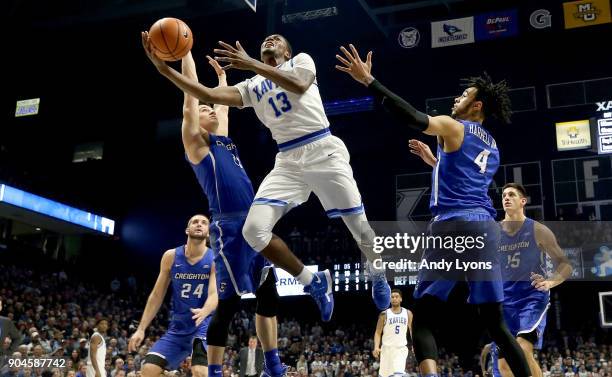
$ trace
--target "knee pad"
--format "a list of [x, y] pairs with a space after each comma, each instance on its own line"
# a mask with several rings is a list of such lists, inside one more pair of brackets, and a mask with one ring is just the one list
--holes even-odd
[[248, 215], [242, 230], [242, 234], [244, 238], [251, 247], [255, 250], [259, 252], [265, 248], [269, 244], [272, 237], [272, 232], [267, 230], [262, 226], [261, 221], [257, 221], [259, 216], [255, 213], [258, 211], [251, 210]]
[[274, 272], [270, 269], [264, 282], [256, 291], [256, 296], [257, 302], [256, 309], [256, 313], [264, 317], [274, 317], [277, 315], [279, 302], [279, 296], [277, 291]]
[[240, 303], [240, 297], [236, 296], [233, 296], [227, 299], [220, 299], [216, 310], [207, 330], [207, 343], [212, 346], [225, 347], [228, 335], [228, 331], [229, 325], [233, 318], [235, 313], [238, 311]]

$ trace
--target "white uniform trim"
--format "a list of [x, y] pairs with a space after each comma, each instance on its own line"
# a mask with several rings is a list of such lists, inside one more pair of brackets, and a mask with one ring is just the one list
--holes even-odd
[[544, 318], [545, 318], [548, 308], [549, 310], [550, 304], [549, 302], [546, 307], [541, 314], [539, 318], [536, 322], [530, 329], [518, 331], [517, 334], [526, 334], [530, 333], [536, 329]]
[[219, 207], [219, 211], [222, 212], [221, 201], [220, 199], [218, 185], [216, 173], [216, 161], [213, 153], [209, 152], [209, 154], [211, 158], [213, 169], [213, 174], [215, 178], [215, 186], [217, 198], [217, 202]]
[[147, 355], [154, 355], [160, 357], [165, 360], [166, 360], [166, 358], [163, 354], [156, 352], [148, 352]]

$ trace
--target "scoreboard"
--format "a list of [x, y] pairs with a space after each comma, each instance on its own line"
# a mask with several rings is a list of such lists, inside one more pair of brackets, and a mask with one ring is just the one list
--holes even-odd
[[333, 265], [332, 275], [333, 283], [333, 292], [366, 291], [370, 286], [369, 277], [363, 267], [363, 263], [359, 262], [347, 262], [345, 263], [338, 263]]
[[[367, 271], [366, 271], [362, 262], [347, 262], [345, 263], [338, 263], [333, 265], [332, 273], [333, 285], [333, 291], [337, 293], [346, 292], [353, 292], [368, 291], [371, 285], [370, 279]], [[397, 286], [416, 285], [417, 271], [399, 270], [393, 270], [387, 269], [387, 277], [392, 285]]]

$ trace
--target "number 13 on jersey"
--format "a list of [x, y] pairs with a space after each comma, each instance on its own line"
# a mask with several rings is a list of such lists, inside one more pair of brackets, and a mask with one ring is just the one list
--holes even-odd
[[291, 110], [292, 108], [291, 104], [288, 99], [286, 92], [280, 92], [274, 97], [269, 97], [268, 101], [272, 107], [277, 118], [281, 116], [282, 114], [287, 112]]

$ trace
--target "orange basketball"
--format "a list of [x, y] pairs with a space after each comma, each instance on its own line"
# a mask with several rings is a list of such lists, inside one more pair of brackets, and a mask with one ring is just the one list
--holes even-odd
[[149, 30], [149, 37], [155, 54], [161, 59], [165, 61], [175, 61], [179, 60], [183, 57], [191, 50], [193, 43], [193, 38], [191, 30], [184, 22], [179, 19], [173, 18], [162, 18], [154, 23]]

